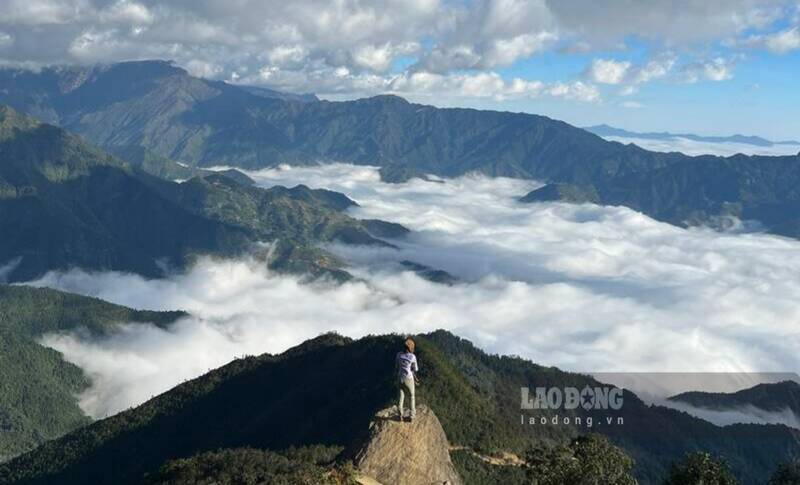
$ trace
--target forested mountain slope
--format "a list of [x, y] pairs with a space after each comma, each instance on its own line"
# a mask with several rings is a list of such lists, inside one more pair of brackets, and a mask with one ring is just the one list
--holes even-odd
[[79, 368], [63, 360], [60, 354], [37, 343], [39, 338], [46, 333], [82, 329], [96, 335], [109, 331], [114, 324], [124, 322], [145, 322], [163, 326], [184, 315], [180, 312], [155, 312], [137, 311], [95, 299], [45, 289], [0, 285], [0, 431], [0, 461], [28, 450], [90, 422], [78, 406], [76, 395], [88, 388], [89, 380]]
[[204, 174], [181, 184], [160, 179], [88, 145], [78, 137], [59, 128], [38, 122], [7, 107], [0, 107], [0, 234], [0, 264], [7, 266], [3, 276], [9, 281], [22, 281], [36, 277], [50, 270], [64, 270], [75, 267], [91, 270], [111, 270], [135, 272], [147, 276], [161, 276], [166, 268], [181, 268], [196, 255], [211, 254], [226, 256], [241, 255], [260, 242], [276, 244], [271, 263], [273, 267], [317, 274], [325, 272], [344, 277], [335, 258], [317, 248], [318, 243], [335, 240], [358, 244], [385, 244], [369, 234], [368, 223], [350, 218], [342, 212], [354, 203], [343, 195], [304, 187], [260, 189], [226, 174]]
[[[163, 394], [134, 409], [87, 426], [0, 467], [0, 483], [16, 483], [133, 483], [165, 462], [223, 448], [253, 447], [278, 451], [294, 446], [324, 445], [348, 449], [364, 437], [374, 413], [392, 401], [396, 392], [389, 377], [399, 338], [395, 336], [367, 337], [356, 341], [334, 335], [324, 335], [281, 354], [240, 359]], [[518, 358], [490, 356], [449, 333], [440, 331], [418, 338], [418, 355], [423, 364], [419, 400], [435, 411], [451, 444], [486, 453], [506, 451], [521, 455], [546, 443], [562, 443], [587, 429], [570, 426], [524, 425], [520, 423], [520, 386], [572, 386], [599, 385], [590, 378], [536, 365]], [[596, 426], [592, 431], [606, 434], [636, 460], [635, 472], [643, 483], [659, 483], [672, 463], [687, 451], [701, 449], [726, 457], [742, 483], [761, 483], [779, 463], [800, 452], [797, 431], [783, 426], [743, 425], [720, 428], [675, 410], [647, 406], [627, 391], [622, 410], [624, 426]], [[567, 414], [587, 416], [581, 408]], [[596, 421], [605, 414], [594, 410]], [[322, 392], [330, 388], [336, 382], [335, 392]], [[458, 472], [469, 483], [463, 468]]]

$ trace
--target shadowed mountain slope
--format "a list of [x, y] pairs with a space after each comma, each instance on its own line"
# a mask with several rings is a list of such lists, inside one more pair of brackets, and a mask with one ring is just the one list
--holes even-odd
[[65, 270], [72, 267], [94, 270], [130, 271], [147, 276], [161, 276], [165, 267], [181, 268], [197, 254], [232, 256], [243, 254], [259, 242], [275, 242], [271, 267], [320, 274], [325, 272], [344, 277], [335, 258], [316, 247], [318, 243], [335, 240], [347, 243], [386, 245], [370, 235], [368, 227], [372, 222], [360, 223], [341, 212], [354, 203], [341, 194], [311, 190], [306, 187], [262, 189], [246, 185], [240, 174], [205, 174], [180, 184], [154, 177], [85, 143], [79, 138], [56, 127], [38, 122], [6, 107], [0, 107], [0, 231], [5, 235], [0, 241], [0, 264], [8, 265], [3, 274], [7, 281], [22, 281], [36, 277], [50, 270]]

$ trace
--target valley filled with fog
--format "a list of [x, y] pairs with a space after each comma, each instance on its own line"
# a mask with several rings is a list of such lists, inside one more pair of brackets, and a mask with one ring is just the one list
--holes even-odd
[[651, 139], [632, 136], [603, 136], [607, 140], [626, 144], [633, 143], [647, 150], [661, 152], [678, 152], [692, 156], [706, 155], [710, 154], [725, 157], [733, 156], [737, 154], [771, 156], [786, 156], [796, 155], [800, 150], [800, 144], [789, 143], [766, 145], [757, 145], [742, 143], [726, 142], [699, 141], [679, 136], [667, 139]]
[[[360, 205], [349, 212], [356, 218], [376, 218], [403, 224], [413, 232], [403, 239], [390, 241], [397, 249], [335, 245], [327, 248], [344, 259], [354, 279], [345, 283], [322, 280], [308, 283], [298, 276], [272, 273], [259, 259], [229, 260], [204, 258], [186, 272], [155, 281], [123, 273], [87, 273], [79, 269], [47, 275], [31, 284], [75, 292], [142, 309], [187, 311], [192, 315], [163, 330], [154, 326], [121, 324], [117, 332], [97, 340], [81, 333], [45, 335], [41, 341], [84, 369], [92, 379], [92, 386], [81, 398], [82, 408], [95, 418], [118, 412], [240, 356], [282, 351], [322, 332], [334, 331], [353, 337], [379, 333], [417, 333], [443, 328], [468, 339], [489, 352], [518, 355], [542, 364], [580, 372], [780, 372], [798, 368], [800, 308], [800, 241], [744, 231], [721, 233], [705, 229], [684, 229], [659, 222], [626, 208], [556, 203], [523, 204], [517, 199], [539, 185], [533, 181], [469, 176], [446, 180], [413, 180], [399, 185], [381, 182], [376, 168], [335, 164], [310, 167], [283, 167], [247, 173], [261, 186], [301, 184], [343, 192]], [[429, 281], [399, 264], [408, 260], [450, 273], [458, 281], [451, 285]]]

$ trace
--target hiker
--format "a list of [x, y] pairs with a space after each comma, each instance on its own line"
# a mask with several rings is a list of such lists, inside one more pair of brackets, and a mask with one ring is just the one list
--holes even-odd
[[405, 340], [403, 350], [396, 355], [395, 368], [399, 390], [399, 403], [398, 410], [400, 422], [404, 419], [403, 409], [404, 405], [405, 393], [408, 392], [410, 400], [410, 412], [409, 421], [413, 421], [416, 413], [415, 404], [415, 386], [417, 382], [416, 372], [418, 372], [418, 364], [417, 359], [414, 353], [415, 345], [413, 339], [409, 337]]

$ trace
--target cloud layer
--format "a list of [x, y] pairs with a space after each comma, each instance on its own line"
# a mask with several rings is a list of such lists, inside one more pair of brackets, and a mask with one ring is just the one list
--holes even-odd
[[[730, 156], [740, 153], [750, 155], [760, 155], [771, 156], [794, 155], [800, 153], [800, 144], [774, 144], [770, 146], [762, 146], [750, 144], [730, 142], [720, 142], [698, 141], [680, 137], [665, 140], [661, 139], [637, 138], [639, 137], [606, 136], [605, 139], [626, 144], [633, 143], [648, 150], [662, 152], [671, 152], [676, 151], [692, 156], [697, 155], [712, 154], [722, 156]], [[644, 108], [644, 106], [634, 106], [632, 107]]]
[[[791, 371], [798, 369], [800, 280], [800, 242], [758, 234], [723, 234], [701, 229], [687, 230], [659, 223], [626, 208], [552, 203], [525, 205], [515, 199], [536, 186], [535, 182], [467, 176], [439, 183], [415, 180], [402, 184], [382, 184], [374, 167], [331, 166], [273, 169], [250, 174], [262, 185], [303, 183], [345, 192], [361, 204], [352, 215], [400, 222], [416, 231], [395, 250], [332, 246], [332, 250], [347, 258], [358, 280], [341, 285], [330, 283], [301, 284], [295, 277], [271, 274], [259, 262], [202, 260], [190, 271], [162, 280], [146, 280], [138, 276], [112, 273], [87, 274], [79, 270], [46, 276], [36, 284], [92, 295], [137, 308], [188, 310], [193, 316], [165, 330], [124, 324], [118, 333], [98, 341], [78, 334], [47, 336], [42, 340], [93, 376], [93, 387], [81, 403], [94, 417], [114, 413], [243, 354], [276, 352], [331, 329], [355, 337], [371, 333], [409, 333], [445, 328], [469, 339], [488, 351], [520, 355], [541, 363], [576, 371], [701, 372]], [[463, 281], [453, 286], [434, 284], [400, 268], [397, 262], [406, 259], [446, 270]]]
[[[734, 0], [723, 2], [676, 1], [672, 2], [602, 2], [583, 0], [475, 0], [464, 2], [446, 0], [296, 1], [255, 0], [211, 1], [179, 0], [167, 2], [154, 0], [5, 0], [0, 11], [0, 64], [38, 65], [69, 62], [88, 63], [150, 58], [172, 59], [199, 76], [265, 85], [295, 91], [312, 91], [324, 95], [364, 95], [391, 90], [394, 80], [400, 82], [419, 73], [443, 77], [448, 87], [467, 87], [450, 95], [470, 98], [472, 93], [459, 77], [480, 74], [497, 77], [499, 70], [548, 52], [626, 51], [629, 39], [640, 39], [657, 51], [705, 52], [708, 46], [726, 41], [732, 46], [744, 46], [782, 53], [798, 48], [797, 25], [775, 31], [775, 22], [792, 16], [794, 2], [787, 0]], [[727, 71], [712, 58], [691, 63], [691, 75], [725, 80]], [[598, 82], [617, 84], [626, 68], [598, 75]], [[571, 85], [576, 79], [547, 80], [548, 84]], [[595, 102], [594, 96], [576, 95], [570, 98]], [[645, 82], [647, 69], [643, 66], [636, 82]], [[494, 94], [503, 97], [509, 88], [500, 85]], [[542, 82], [522, 75], [521, 81], [532, 83]], [[536, 89], [536, 95], [548, 95], [552, 90]]]

